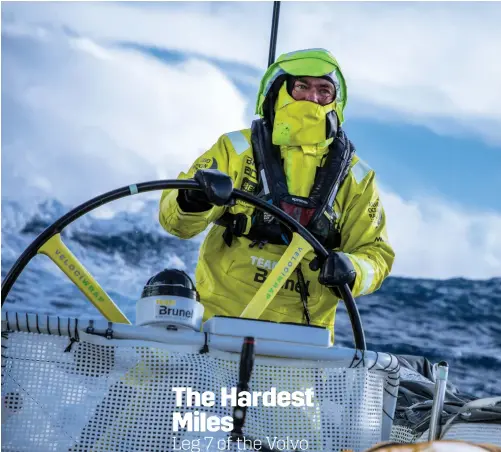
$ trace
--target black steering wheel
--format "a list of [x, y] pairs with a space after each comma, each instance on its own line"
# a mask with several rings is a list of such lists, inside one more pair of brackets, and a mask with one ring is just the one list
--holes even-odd
[[[191, 180], [160, 180], [134, 184], [104, 193], [84, 203], [70, 211], [44, 230], [26, 249], [17, 260], [9, 271], [2, 283], [1, 294], [1, 301], [3, 305], [13, 285], [28, 263], [37, 253], [42, 252], [48, 255], [59, 265], [59, 262], [44, 249], [49, 241], [60, 234], [65, 227], [83, 215], [105, 204], [124, 197], [144, 192], [168, 189], [201, 189], [197, 181]], [[309, 244], [320, 259], [326, 258], [329, 253], [315, 237], [304, 227], [277, 207], [262, 200], [251, 194], [235, 188], [232, 193], [232, 200], [242, 200], [271, 215], [288, 228], [291, 232], [299, 234]], [[344, 284], [338, 288], [346, 307], [351, 323], [354, 336], [355, 349], [366, 350], [365, 336], [359, 312], [354, 299], [348, 285]], [[89, 299], [94, 295], [97, 299], [102, 295], [97, 290], [90, 294], [84, 292]], [[68, 271], [60, 266], [78, 287], [77, 282], [72, 278]], [[102, 296], [111, 301], [104, 290]], [[96, 282], [95, 286], [102, 290]], [[75, 275], [77, 270], [72, 271]], [[88, 278], [92, 281], [90, 274]]]

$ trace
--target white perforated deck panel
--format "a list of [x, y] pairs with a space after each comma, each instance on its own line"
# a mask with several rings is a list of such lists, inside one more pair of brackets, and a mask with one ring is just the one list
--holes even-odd
[[[173, 451], [173, 439], [201, 439], [200, 450], [217, 450], [216, 441], [228, 437], [224, 432], [213, 433], [180, 432], [176, 434], [172, 432], [172, 412], [198, 411], [209, 415], [232, 416], [232, 408], [219, 406], [220, 387], [235, 387], [238, 381], [239, 354], [213, 350], [202, 355], [195, 346], [161, 344], [151, 341], [127, 340], [112, 340], [84, 334], [65, 351], [70, 343], [68, 336], [55, 335], [52, 330], [53, 335], [21, 332], [3, 333], [2, 426], [2, 449], [16, 451]], [[278, 390], [292, 391], [314, 389], [314, 407], [252, 407], [248, 409], [244, 430], [245, 436], [261, 439], [265, 445], [274, 438], [307, 441], [309, 451], [325, 451], [349, 449], [361, 451], [381, 441], [383, 395], [387, 374], [361, 366], [357, 368], [336, 367], [333, 362], [257, 357], [249, 386], [254, 391], [265, 391], [275, 386]], [[210, 390], [216, 392], [216, 405], [211, 408], [188, 408], [175, 406], [175, 395], [171, 387], [192, 387], [199, 392]], [[212, 447], [208, 449], [208, 440], [203, 437], [214, 437]]]

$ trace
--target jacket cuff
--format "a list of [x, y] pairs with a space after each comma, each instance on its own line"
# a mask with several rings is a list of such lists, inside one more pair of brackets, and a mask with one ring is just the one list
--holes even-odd
[[353, 296], [356, 297], [364, 295], [370, 293], [373, 286], [374, 280], [376, 273], [374, 267], [365, 259], [352, 254], [345, 253], [348, 257], [352, 263], [355, 269], [357, 275], [355, 281], [355, 283], [352, 289]]

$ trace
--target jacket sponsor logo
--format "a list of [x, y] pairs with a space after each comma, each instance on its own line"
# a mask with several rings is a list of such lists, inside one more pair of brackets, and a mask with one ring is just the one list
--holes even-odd
[[[294, 291], [301, 294], [299, 281], [296, 281], [289, 277], [286, 282], [282, 289], [286, 290]], [[269, 271], [259, 268], [258, 269], [254, 276], [254, 281], [259, 283], [263, 283], [267, 279]], [[307, 295], [310, 296], [309, 289], [310, 282], [308, 279], [305, 284]]]
[[379, 236], [380, 237], [376, 237], [374, 241], [375, 242], [384, 242], [384, 239], [383, 238]]
[[241, 190], [248, 192], [255, 192], [258, 186], [257, 181], [257, 173], [254, 162], [254, 159], [248, 156], [245, 158], [244, 175], [241, 185]]
[[244, 177], [242, 181], [241, 188], [243, 191], [250, 192], [252, 193], [256, 191], [257, 187], [257, 183], [253, 182], [253, 181], [246, 177]]
[[251, 177], [255, 179], [257, 178], [257, 171], [251, 167], [247, 166], [245, 166], [244, 169], [244, 174]]
[[378, 227], [380, 224], [382, 215], [380, 203], [378, 198], [378, 200], [369, 203], [367, 210], [369, 217], [371, 219], [373, 227]]
[[195, 163], [194, 167], [196, 170], [203, 169], [216, 169], [218, 168], [217, 161], [215, 158], [201, 158]]
[[252, 265], [258, 267], [271, 270], [277, 265], [278, 261], [270, 260], [266, 260], [257, 256], [250, 256]]
[[56, 248], [55, 253], [59, 258], [63, 265], [72, 273], [73, 277], [80, 281], [85, 289], [94, 297], [96, 301], [103, 302], [105, 299], [98, 288], [94, 287], [90, 279], [82, 272], [78, 269], [74, 262], [72, 258], [67, 257], [61, 250]]

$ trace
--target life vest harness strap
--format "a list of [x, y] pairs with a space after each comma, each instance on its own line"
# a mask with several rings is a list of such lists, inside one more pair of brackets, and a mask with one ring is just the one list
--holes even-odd
[[[327, 248], [332, 249], [339, 247], [341, 240], [340, 233], [336, 226], [337, 217], [333, 209], [334, 201], [341, 184], [348, 173], [355, 149], [340, 127], [336, 128], [336, 136], [329, 148], [324, 166], [318, 168], [313, 186], [307, 198], [289, 194], [286, 179], [280, 154], [280, 148], [272, 143], [271, 133], [263, 119], [253, 120], [251, 132], [252, 148], [261, 189], [257, 196], [266, 201], [272, 203], [301, 223]], [[251, 221], [250, 231], [244, 235], [251, 240], [264, 241], [271, 244], [286, 244], [290, 242], [291, 233], [271, 216], [261, 211], [255, 211], [251, 217], [244, 214], [232, 214], [227, 212], [215, 223], [227, 227], [223, 237], [227, 245], [231, 246], [233, 236], [242, 236], [248, 228], [248, 221]], [[329, 118], [329, 122], [335, 122], [333, 118]]]

